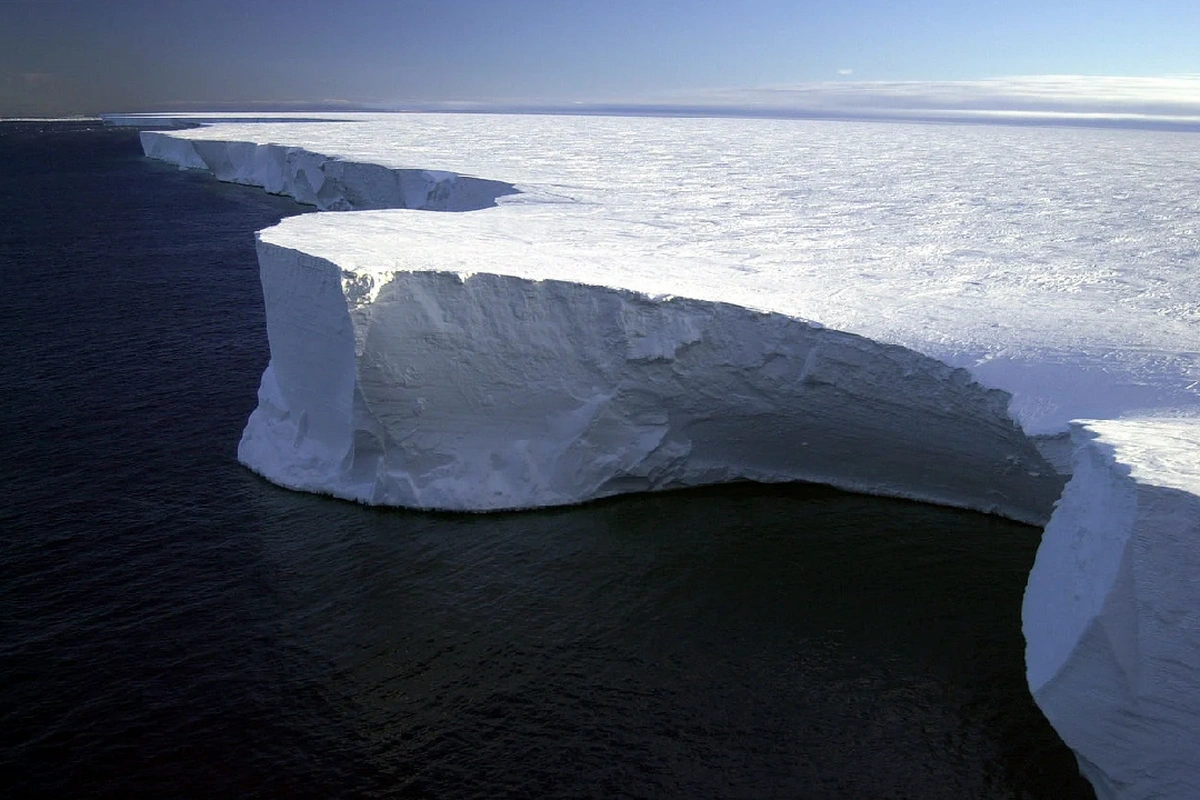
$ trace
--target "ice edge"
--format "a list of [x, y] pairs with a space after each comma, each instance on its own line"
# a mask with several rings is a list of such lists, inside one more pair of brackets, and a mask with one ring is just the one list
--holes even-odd
[[[349, 434], [339, 431], [337, 451], [315, 454], [309, 414], [286, 399], [317, 391], [298, 377], [306, 357], [334, 363], [329, 353], [282, 356], [307, 320], [283, 321], [283, 298], [323, 269], [325, 275], [302, 293], [311, 300], [328, 287], [337, 289], [325, 305], [332, 316], [349, 306], [354, 321], [339, 320], [335, 328], [355, 331], [359, 363], [345, 370], [380, 369], [363, 361], [362, 341], [381, 337], [369, 314], [381, 286], [377, 276], [360, 275], [305, 252], [268, 242], [260, 231], [259, 251], [273, 359], [238, 454], [243, 463], [280, 485], [369, 503], [461, 511], [520, 509], [575, 503], [615, 494], [749, 479], [764, 482], [804, 480], [865, 493], [906, 498], [994, 513], [1034, 525], [1044, 524], [1064, 482], [1007, 415], [1008, 393], [976, 385], [967, 372], [912, 351], [779, 314], [765, 314], [733, 305], [678, 297], [652, 298], [622, 288], [527, 280], [483, 272], [442, 282], [436, 288], [392, 286], [389, 303], [405, 292], [422, 296], [421, 304], [486, 304], [489, 299], [470, 289], [484, 280], [492, 292], [528, 295], [555, 286], [553, 302], [571, 304], [564, 287], [577, 285], [588, 315], [601, 298], [614, 304], [608, 315], [619, 319], [652, 307], [660, 318], [636, 320], [635, 326], [695, 329], [693, 344], [709, 345], [700, 317], [719, 316], [728, 324], [760, 326], [738, 341], [722, 343], [680, 377], [647, 404], [658, 412], [678, 406], [688, 391], [713, 400], [717, 395], [712, 365], [724, 364], [772, 397], [768, 414], [788, 435], [766, 434], [747, 420], [741, 429], [721, 432], [726, 448], [767, 450], [765, 456], [745, 452], [727, 464], [719, 443], [681, 434], [681, 428], [713, 427], [700, 419], [721, 416], [698, 408], [668, 425], [674, 445], [690, 455], [670, 470], [647, 462], [665, 457], [633, 443], [651, 410], [631, 407], [626, 398], [638, 360], [606, 349], [635, 350], [661, 333], [616, 326], [603, 342], [576, 342], [552, 355], [561, 364], [580, 357], [580, 347], [590, 347], [592, 363], [616, 359], [608, 374], [577, 376], [578, 381], [603, 383], [611, 395], [604, 412], [619, 417], [630, 443], [606, 433], [615, 450], [605, 454], [583, 428], [561, 453], [501, 457], [525, 465], [497, 489], [496, 476], [507, 471], [471, 462], [471, 443], [424, 445], [419, 459], [428, 462], [432, 451], [458, 465], [426, 469], [418, 476], [388, 457], [366, 473]], [[295, 147], [175, 137], [169, 132], [145, 131], [140, 134], [146, 155], [187, 168], [205, 169], [221, 180], [257, 186], [327, 210], [398, 208], [465, 211], [486, 208], [514, 186], [460, 175], [356, 164]], [[361, 397], [352, 411], [344, 399], [336, 403], [359, 433], [378, 427], [378, 416], [395, 417], [395, 409], [371, 408], [371, 397]], [[831, 369], [826, 354], [832, 340], [855, 343], [862, 363]], [[503, 328], [514, 359], [540, 343], [525, 339], [520, 321], [508, 320]], [[421, 439], [423, 424], [386, 432], [389, 439], [364, 449], [393, 455], [393, 441]], [[497, 344], [478, 338], [458, 341], [453, 353], [482, 353]], [[488, 452], [508, 450], [504, 440], [537, 441], [537, 430], [521, 438], [495, 433]], [[427, 409], [432, 401], [411, 390], [389, 401]], [[574, 462], [584, 450], [608, 465], [597, 473]], [[392, 281], [427, 282], [438, 273], [396, 272]], [[407, 330], [390, 340], [410, 342], [445, 332]], [[815, 385], [835, 386], [837, 396], [813, 401]], [[771, 352], [744, 353], [748, 342], [773, 342]], [[492, 486], [487, 496], [462, 490], [471, 483]], [[393, 386], [412, 387], [411, 376], [392, 375]], [[470, 438], [481, 445], [488, 435], [475, 424]], [[763, 339], [762, 325], [789, 331]], [[423, 353], [424, 364], [447, 358], [444, 354]], [[723, 420], [738, 419], [738, 409], [726, 406]], [[566, 468], [570, 461], [566, 483], [549, 473]], [[692, 307], [686, 320], [674, 313], [686, 303]], [[818, 380], [812, 373], [818, 360], [827, 374]], [[564, 330], [577, 323], [578, 315], [560, 321]], [[306, 418], [299, 434], [287, 421]], [[848, 414], [850, 399], [865, 413]], [[568, 400], [546, 411], [561, 414]], [[925, 414], [925, 419], [906, 418], [903, 412]], [[458, 299], [443, 295], [463, 286]], [[407, 318], [429, 312], [417, 307]]]
[[[1185, 796], [1200, 794], [1200, 773], [1184, 752], [1166, 769], [1159, 754], [1166, 735], [1191, 742], [1200, 740], [1200, 709], [1193, 708], [1200, 686], [1173, 667], [1196, 662], [1200, 649], [1194, 581], [1172, 568], [1192, 563], [1200, 499], [1199, 458], [1187, 462], [1165, 489], [1134, 440], [1147, 435], [1147, 424], [1172, 426], [1177, 441], [1199, 441], [1197, 419], [1107, 421], [1074, 425], [1075, 474], [1058, 503], [1060, 481], [1009, 418], [997, 391], [965, 401], [963, 423], [971, 419], [994, 432], [1006, 423], [1017, 435], [1004, 437], [1002, 462], [1025, 471], [1024, 498], [982, 501], [970, 491], [956, 491], [794, 468], [770, 469], [705, 462], [690, 477], [680, 465], [695, 456], [673, 436], [671, 420], [643, 418], [664, 399], [616, 408], [623, 419], [593, 435], [597, 409], [609, 408], [618, 393], [576, 397], [577, 407], [562, 410], [570, 442], [585, 444], [569, 461], [577, 468], [583, 456], [600, 457], [614, 429], [625, 433], [625, 450], [608, 451], [621, 464], [581, 495], [547, 489], [552, 474], [538, 474], [543, 495], [511, 500], [513, 486], [530, 479], [529, 466], [547, 457], [519, 438], [522, 449], [447, 475], [449, 487], [498, 475], [519, 479], [498, 491], [504, 502], [477, 505], [478, 497], [453, 497], [406, 479], [381, 488], [379, 476], [390, 469], [381, 437], [393, 437], [398, 407], [420, 416], [431, 403], [417, 391], [382, 410], [361, 391], [359, 365], [374, 371], [377, 388], [392, 379], [366, 343], [398, 332], [373, 319], [379, 287], [357, 305], [351, 296], [355, 276], [324, 259], [262, 240], [258, 248], [265, 281], [285, 290], [298, 269], [329, 291], [341, 341], [341, 395], [331, 407], [344, 418], [348, 445], [306, 456], [310, 468], [297, 468], [296, 453], [313, 443], [310, 409], [290, 409], [276, 367], [290, 360], [297, 371], [302, 360], [277, 358], [276, 343], [286, 341], [284, 321], [277, 319], [271, 361], [238, 455], [244, 463], [279, 484], [366, 502], [464, 510], [523, 508], [582, 501], [611, 494], [737, 479], [818, 481], [853, 490], [966, 507], [1040, 524], [1055, 505], [1023, 605], [1030, 685], [1036, 700], [1079, 758], [1081, 768], [1102, 797]], [[149, 131], [141, 133], [145, 154], [187, 168], [207, 169], [219, 179], [254, 185], [324, 209], [399, 208], [458, 210], [487, 207], [516, 187], [469, 177], [352, 163], [281, 145], [191, 140]], [[792, 318], [697, 300], [650, 298], [620, 289], [483, 274], [476, 276], [414, 271], [393, 274], [385, 311], [417, 309], [475, 313], [485, 306], [473, 294], [549, 292], [554, 302], [602, 298], [620, 316], [634, 309], [635, 326], [646, 322], [643, 311], [654, 308], [675, 349], [636, 358], [638, 332], [627, 327], [607, 355], [616, 364], [658, 364], [667, 373], [679, 373], [678, 356], [706, 338], [677, 335], [698, 306], [706, 316], [740, 317], [739, 324], [779, 326], [787, 342], [784, 375], [812, 385], [810, 355], [830, 343], [813, 340], [821, 328]], [[857, 350], [868, 373], [895, 356], [935, 361], [917, 353], [837, 331], [824, 331], [841, 345]], [[1169, 613], [1140, 602], [1129, 556], [1165, 540], [1172, 558], [1145, 562], [1138, 574], [1155, 584], [1151, 598], [1168, 598]], [[461, 461], [463, 443], [447, 447], [444, 429], [429, 443], [406, 452], [428, 459], [432, 473]], [[1161, 648], [1138, 643], [1142, 615], [1187, 620], [1183, 628], [1158, 625]], [[913, 441], [919, 458], [890, 465], [920, 473], [922, 459], [944, 460], [948, 451], [926, 452]], [[680, 398], [712, 377], [697, 373], [670, 391]], [[974, 385], [965, 372], [934, 362], [956, 377], [952, 394]], [[728, 366], [762, 373], [761, 352]], [[851, 438], [877, 446], [887, 430], [857, 431]], [[1070, 710], [1082, 692], [1094, 702], [1082, 718]], [[758, 444], [777, 442], [785, 413]], [[717, 356], [745, 355], [733, 340]], [[827, 464], [847, 453], [826, 443]], [[887, 402], [888, 390], [877, 380], [878, 396], [858, 399]], [[416, 424], [402, 428], [408, 444], [421, 433]], [[990, 483], [998, 473], [990, 462], [978, 477]], [[716, 443], [738, 442], [749, 429], [744, 427]], [[810, 453], [808, 440], [788, 441], [784, 445]], [[439, 331], [405, 330], [429, 342]], [[643, 435], [641, 447], [629, 447], [629, 430]], [[558, 470], [569, 445], [547, 462]], [[845, 418], [829, 418], [816, 425], [845, 424]], [[1088, 571], [1107, 562], [1116, 570]], [[1100, 520], [1093, 508], [1112, 510]], [[480, 346], [460, 339], [455, 346]], [[1167, 670], [1169, 682], [1155, 676]]]

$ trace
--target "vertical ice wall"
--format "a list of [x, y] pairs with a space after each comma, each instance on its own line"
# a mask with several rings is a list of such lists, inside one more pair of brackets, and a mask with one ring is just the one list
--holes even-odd
[[[950, 424], [952, 438], [909, 436], [938, 419], [937, 413], [884, 413], [890, 424], [875, 427], [827, 401], [817, 407], [836, 412], [813, 424], [838, 441], [775, 436], [798, 422], [776, 409], [765, 412], [744, 381], [771, 386], [765, 354], [727, 362], [714, 337], [697, 348], [695, 319], [659, 309], [646, 318], [635, 295], [572, 288], [591, 312], [599, 300], [624, 305], [633, 329], [611, 329], [610, 357], [624, 349], [625, 366], [610, 373], [666, 387], [692, 351], [717, 358], [720, 388], [707, 397], [732, 422], [723, 432], [708, 419], [671, 427], [681, 416], [649, 414], [653, 404], [677, 403], [700, 384], [701, 369], [644, 405], [626, 403], [631, 392], [555, 394], [544, 380], [528, 382], [540, 404], [508, 400], [552, 423], [552, 436], [525, 435], [518, 412], [497, 411], [496, 395], [472, 397], [471, 380], [521, 381], [473, 366], [451, 375], [460, 347], [479, 347], [455, 316], [496, 324], [457, 276], [388, 278], [392, 292], [362, 303], [355, 287], [377, 284], [379, 276], [340, 270], [328, 260], [306, 256], [300, 251], [263, 257], [307, 278], [293, 282], [270, 278], [273, 362], [263, 378], [259, 404], [243, 442], [243, 459], [283, 484], [378, 502], [468, 507], [485, 502], [461, 487], [486, 485], [492, 503], [538, 504], [628, 490], [743, 477], [771, 480], [802, 478], [997, 511], [1036, 520], [1054, 494], [1019, 447], [1002, 466], [960, 449], [971, 411]], [[1031, 690], [1103, 797], [1198, 797], [1197, 686], [1187, 666], [1198, 661], [1195, 539], [1197, 535], [1196, 422], [1187, 419], [1091, 423], [1076, 430], [1077, 473], [1051, 522], [1024, 603]], [[254, 184], [327, 209], [399, 207], [437, 209], [488, 207], [512, 185], [423, 170], [394, 170], [330, 159], [301, 148], [180, 139], [151, 132], [142, 137], [148, 154], [185, 166], [208, 169], [222, 179]], [[769, 359], [773, 367], [833, 396], [855, 385], [857, 371], [875, 373], [883, 351], [862, 352], [857, 365], [840, 350], [799, 337]], [[474, 450], [452, 435], [453, 420], [484, 420]], [[937, 461], [974, 472], [951, 487], [926, 470]], [[906, 403], [882, 382], [860, 398], [866, 404]], [[629, 355], [676, 339], [688, 333], [645, 364]], [[796, 367], [802, 352], [838, 353], [827, 362]], [[493, 275], [472, 284], [502, 293], [520, 284], [492, 286]], [[962, 400], [952, 379], [933, 392]], [[551, 348], [542, 351], [551, 365], [573, 357]], [[607, 454], [609, 472], [580, 469]], [[404, 353], [385, 343], [397, 336], [415, 347]], [[714, 466], [711, 452], [737, 456]], [[539, 342], [519, 337], [512, 342], [538, 350]], [[576, 305], [567, 327], [587, 317]], [[752, 338], [759, 334], [737, 324], [729, 328]], [[1018, 509], [1011, 502], [1018, 494], [1033, 502]], [[1024, 467], [1029, 480], [1023, 488], [1014, 470]], [[288, 293], [311, 291], [310, 305]], [[500, 349], [493, 360], [520, 358]], [[316, 338], [296, 335], [308, 323]], [[325, 363], [325, 373], [304, 366]], [[566, 474], [574, 485], [555, 484]]]
[[[964, 372], [904, 348], [729, 304], [679, 298], [655, 298], [616, 288], [499, 274], [350, 268], [306, 252], [305, 241], [321, 248], [323, 218], [294, 217], [260, 233], [259, 253], [272, 357], [238, 455], [248, 466], [282, 485], [373, 503], [472, 511], [568, 504], [620, 493], [751, 479], [761, 481], [810, 480], [854, 490], [984, 510], [1031, 522], [1043, 522], [1063, 483], [1007, 415], [1008, 394], [980, 387]], [[334, 219], [339, 230], [386, 265], [393, 237], [374, 242], [368, 227], [376, 211]]]
[[162, 131], [144, 131], [139, 135], [146, 156], [193, 169], [205, 169], [222, 181], [259, 186], [271, 193], [285, 195], [323, 210], [345, 211], [362, 209], [405, 208], [441, 211], [467, 211], [493, 206], [496, 198], [516, 192], [511, 184], [440, 171], [417, 169], [396, 169], [333, 158], [297, 147], [247, 142], [179, 138]]
[[1029, 580], [1023, 610], [1029, 684], [1037, 702], [1062, 738], [1076, 752], [1082, 769], [1102, 798], [1200, 798], [1200, 441], [1197, 419], [1150, 418], [1076, 424], [1073, 434], [1077, 447], [1074, 473], [1047, 528]]

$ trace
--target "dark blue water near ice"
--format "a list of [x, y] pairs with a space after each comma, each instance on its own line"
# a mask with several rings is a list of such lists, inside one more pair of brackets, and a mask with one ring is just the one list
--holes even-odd
[[145, 161], [133, 133], [82, 124], [0, 124], [0, 786], [8, 797], [536, 797], [1087, 798], [1071, 757], [1031, 703], [1023, 681], [1019, 601], [1040, 531], [987, 517], [806, 487], [738, 487], [625, 499], [544, 513], [464, 517], [375, 510], [277, 489], [237, 465], [234, 449], [268, 355], [251, 232], [300, 209], [289, 202]]

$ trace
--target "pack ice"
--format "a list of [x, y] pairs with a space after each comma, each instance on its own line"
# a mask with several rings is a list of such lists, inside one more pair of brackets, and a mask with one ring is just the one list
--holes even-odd
[[335, 210], [378, 209], [294, 217], [260, 233], [258, 247], [271, 356], [238, 452], [243, 463], [280, 485], [372, 503], [476, 511], [574, 503], [612, 494], [736, 480], [802, 480], [977, 509], [1047, 526], [1023, 609], [1030, 687], [1101, 797], [1200, 797], [1200, 690], [1189, 665], [1200, 663], [1196, 569], [1200, 290], [1193, 280], [1200, 154], [1191, 135], [1134, 131], [782, 121], [352, 114], [326, 121], [229, 121], [191, 130], [143, 133], [146, 154]]

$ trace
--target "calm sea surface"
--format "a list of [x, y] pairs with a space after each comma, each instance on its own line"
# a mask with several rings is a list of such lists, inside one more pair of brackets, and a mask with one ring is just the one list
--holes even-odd
[[737, 487], [625, 498], [579, 508], [522, 514], [459, 516], [376, 510], [276, 489], [237, 465], [234, 450], [268, 356], [252, 232], [303, 209], [290, 202], [144, 160], [134, 132], [74, 124], [0, 123], [0, 764], [0, 783], [7, 797], [273, 797], [1086, 798], [1072, 758], [1032, 704], [1023, 679], [1020, 598], [1041, 531], [984, 516], [809, 487]]

